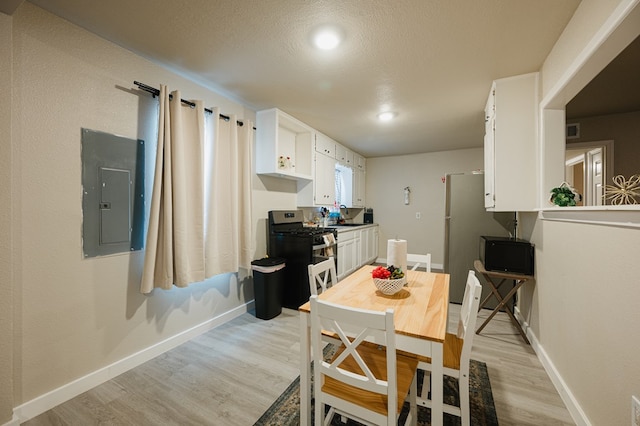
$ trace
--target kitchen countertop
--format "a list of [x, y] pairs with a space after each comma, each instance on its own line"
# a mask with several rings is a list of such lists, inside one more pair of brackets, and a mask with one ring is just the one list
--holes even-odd
[[330, 225], [327, 227], [331, 228], [335, 228], [336, 229], [338, 233], [351, 231], [354, 230], [365, 229], [363, 228], [378, 226], [378, 224], [376, 223], [365, 223], [367, 224], [362, 224], [354, 225], [356, 224], [342, 225]]
[[[340, 224], [326, 226], [326, 228], [331, 229], [337, 229], [338, 233], [343, 232], [347, 232], [353, 230], [363, 229], [364, 228], [378, 226], [378, 223], [364, 223], [360, 224], [356, 224], [338, 225]], [[303, 227], [318, 228], [324, 228], [316, 224], [305, 223]]]

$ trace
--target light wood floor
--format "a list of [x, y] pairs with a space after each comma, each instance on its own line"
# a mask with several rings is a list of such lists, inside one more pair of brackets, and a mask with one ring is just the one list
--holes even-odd
[[[268, 321], [257, 319], [251, 314], [245, 314], [99, 386], [25, 423], [30, 426], [47, 425], [231, 425], [251, 426], [299, 374], [298, 312], [284, 308], [282, 315]], [[530, 346], [525, 344], [510, 323], [506, 314], [500, 313], [487, 326], [481, 335], [475, 336], [472, 358], [487, 363], [498, 419], [500, 425], [575, 425], [558, 394]], [[450, 310], [450, 326], [458, 316], [459, 305], [452, 304]], [[479, 315], [479, 322], [490, 313], [483, 310]]]

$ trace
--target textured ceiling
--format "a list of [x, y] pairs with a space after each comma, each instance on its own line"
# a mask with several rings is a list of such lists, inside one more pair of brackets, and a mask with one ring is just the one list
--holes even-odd
[[[483, 110], [492, 80], [539, 70], [543, 62], [579, 4], [579, 0], [258, 0], [214, 1], [210, 0], [29, 0], [34, 4], [141, 55], [162, 64], [253, 109], [279, 108], [367, 157], [429, 152], [482, 146], [484, 133]], [[330, 52], [314, 50], [309, 41], [311, 31], [320, 24], [338, 24], [346, 37], [337, 50]], [[386, 106], [398, 113], [397, 119], [390, 123], [377, 123], [375, 116]]]

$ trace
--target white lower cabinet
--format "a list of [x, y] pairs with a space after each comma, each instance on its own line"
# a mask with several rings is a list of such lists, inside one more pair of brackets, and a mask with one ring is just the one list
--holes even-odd
[[343, 231], [338, 234], [338, 263], [337, 272], [339, 280], [354, 272], [363, 265], [371, 263], [378, 257], [378, 225], [350, 231]]
[[338, 236], [338, 263], [337, 268], [338, 280], [342, 279], [355, 271], [359, 265], [358, 260], [359, 242], [360, 238], [356, 238], [357, 231], [352, 231], [348, 232], [341, 232]]
[[355, 233], [354, 231], [354, 249], [353, 247], [354, 261], [353, 270], [350, 272], [354, 272], [362, 265], [361, 258], [362, 260], [361, 241], [361, 236], [360, 232], [356, 231]]
[[378, 226], [370, 227], [361, 230], [361, 245], [362, 255], [361, 264], [368, 264], [374, 262], [378, 256]]

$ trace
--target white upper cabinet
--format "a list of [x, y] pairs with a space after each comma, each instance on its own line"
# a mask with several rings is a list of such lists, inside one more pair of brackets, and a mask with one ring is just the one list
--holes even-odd
[[538, 72], [497, 80], [493, 83], [485, 109], [485, 138], [484, 142], [485, 170], [485, 207], [492, 211], [535, 211], [537, 198], [536, 175], [536, 149], [538, 141]]
[[336, 200], [335, 173], [336, 159], [321, 153], [316, 153], [315, 164], [314, 187], [314, 205], [333, 206]]
[[354, 152], [339, 144], [336, 144], [336, 159], [343, 165], [350, 167], [354, 167]]
[[336, 142], [317, 131], [314, 136], [314, 143], [315, 149], [313, 155], [313, 177], [312, 182], [298, 182], [297, 191], [297, 200], [298, 206], [333, 206], [336, 199], [335, 172], [337, 161], [331, 153], [335, 154]]
[[364, 180], [365, 159], [337, 142], [277, 108], [256, 112], [256, 173], [297, 180], [297, 198], [298, 206], [333, 206], [336, 200], [336, 167], [343, 167], [345, 172], [340, 184], [344, 199], [340, 202], [351, 207], [364, 207]]
[[346, 165], [345, 160], [346, 162], [346, 158], [347, 148], [339, 144], [336, 144], [336, 151], [335, 149], [336, 158], [341, 164]]
[[484, 148], [484, 188], [485, 186], [484, 200], [485, 208], [493, 208], [495, 204], [494, 201], [494, 175], [493, 175], [495, 167], [494, 160], [494, 140], [495, 118], [495, 84], [492, 84], [492, 88], [485, 107], [485, 125]]
[[354, 157], [353, 162], [354, 168], [360, 170], [364, 171], [366, 168], [366, 159], [362, 156], [356, 153], [354, 153]]
[[256, 173], [298, 180], [308, 181], [312, 180], [313, 161], [312, 152], [314, 144], [314, 130], [305, 124], [280, 110], [274, 108], [256, 112]]
[[351, 207], [365, 207], [365, 171], [356, 169], [353, 172], [353, 179], [352, 183], [353, 187], [352, 192]]
[[336, 157], [336, 147], [337, 143], [333, 140], [327, 136], [317, 131], [315, 141], [315, 148], [316, 152], [318, 152], [335, 159]]

